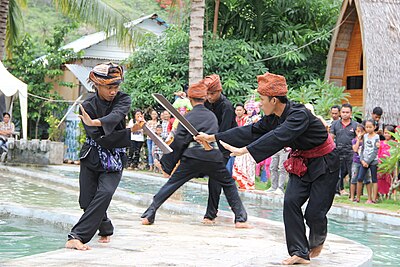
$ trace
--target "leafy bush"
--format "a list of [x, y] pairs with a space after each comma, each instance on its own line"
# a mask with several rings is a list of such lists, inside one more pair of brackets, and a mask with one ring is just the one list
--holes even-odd
[[[137, 108], [144, 108], [152, 106], [156, 103], [150, 94], [157, 92], [164, 94], [167, 97], [172, 98], [173, 92], [180, 91], [184, 85], [188, 83], [188, 46], [189, 36], [186, 31], [178, 28], [170, 28], [164, 37], [159, 39], [155, 38], [149, 38], [127, 61], [128, 70], [125, 77], [125, 81], [122, 86], [123, 90], [131, 95], [132, 99], [132, 107]], [[260, 45], [256, 43], [247, 42], [243, 40], [228, 40], [220, 39], [212, 40], [211, 36], [206, 36], [204, 43], [204, 75], [215, 73], [220, 75], [224, 90], [223, 91], [229, 98], [233, 102], [243, 101], [242, 96], [246, 96], [250, 94], [257, 84], [256, 76], [267, 71], [263, 63], [250, 63], [260, 59]]]
[[52, 141], [62, 141], [63, 135], [64, 135], [64, 131], [62, 128], [58, 127], [58, 125], [60, 122], [60, 120], [55, 117], [51, 115], [50, 115], [44, 120], [48, 123], [49, 127], [48, 132], [49, 136], [48, 139]]
[[400, 131], [396, 130], [395, 133], [391, 133], [391, 134], [395, 140], [393, 141], [389, 141], [390, 149], [390, 157], [383, 158], [381, 163], [379, 163], [378, 170], [380, 172], [387, 173], [391, 173], [396, 170], [397, 166], [400, 161]]
[[346, 88], [342, 87], [339, 87], [332, 83], [318, 79], [316, 79], [308, 82], [297, 90], [289, 90], [288, 97], [292, 100], [296, 102], [305, 104], [309, 103], [313, 104], [316, 114], [320, 115], [325, 118], [330, 118], [330, 108], [334, 105], [341, 105], [342, 101], [346, 101], [349, 94], [344, 92]]

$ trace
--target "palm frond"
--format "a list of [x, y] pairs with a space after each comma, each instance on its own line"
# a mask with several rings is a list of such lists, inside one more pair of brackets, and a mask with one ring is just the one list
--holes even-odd
[[11, 50], [13, 46], [17, 44], [21, 36], [21, 33], [24, 25], [23, 22], [23, 18], [22, 13], [20, 9], [26, 7], [27, 1], [25, 0], [9, 0], [9, 6], [7, 22], [6, 39], [5, 43], [7, 59], [12, 57]]
[[[127, 18], [111, 6], [100, 0], [53, 0], [54, 5], [64, 14], [95, 26], [97, 29], [102, 30], [110, 34], [116, 34], [117, 40], [126, 45], [131, 45], [137, 42], [137, 39], [133, 40], [130, 34], [132, 30], [125, 27], [125, 23], [129, 22], [129, 19]], [[141, 34], [137, 31], [135, 31], [134, 37], [139, 37]]]

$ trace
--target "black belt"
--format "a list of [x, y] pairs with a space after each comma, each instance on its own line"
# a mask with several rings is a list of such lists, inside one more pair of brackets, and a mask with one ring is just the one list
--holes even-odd
[[[203, 148], [203, 147], [200, 143], [196, 142], [190, 142], [188, 146], [188, 148]], [[217, 144], [216, 142], [212, 142], [208, 144], [214, 149], [219, 149]]]

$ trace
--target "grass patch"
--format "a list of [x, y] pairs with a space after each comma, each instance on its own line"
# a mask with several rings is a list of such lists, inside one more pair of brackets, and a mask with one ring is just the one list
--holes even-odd
[[271, 183], [269, 178], [267, 181], [268, 182], [261, 182], [260, 180], [260, 176], [256, 176], [255, 181], [255, 186], [256, 190], [266, 190], [270, 188], [271, 187]]
[[353, 202], [347, 197], [349, 196], [336, 196], [334, 200], [334, 204], [338, 204], [338, 203], [347, 205], [348, 206], [356, 208], [358, 207], [362, 207], [379, 209], [388, 211], [395, 212], [399, 211], [400, 207], [400, 203], [399, 200], [395, 201], [391, 199], [387, 199], [379, 200], [378, 203], [374, 204], [368, 204], [364, 203], [367, 201], [367, 196], [362, 196], [360, 201], [359, 203]]

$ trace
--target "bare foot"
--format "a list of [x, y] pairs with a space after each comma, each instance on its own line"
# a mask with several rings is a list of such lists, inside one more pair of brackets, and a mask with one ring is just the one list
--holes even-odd
[[76, 239], [70, 239], [72, 240], [68, 240], [65, 245], [66, 248], [80, 250], [84, 251], [92, 249], [87, 245], [82, 243], [80, 240]]
[[110, 241], [110, 236], [100, 236], [99, 240], [97, 241], [100, 243], [109, 243]]
[[149, 225], [154, 224], [147, 219], [149, 218], [143, 218], [142, 221], [142, 225]]
[[247, 222], [236, 222], [235, 224], [235, 228], [241, 229], [245, 229], [252, 228]]
[[204, 218], [202, 222], [202, 224], [207, 225], [214, 225], [216, 224], [215, 219], [212, 220], [208, 218]]
[[314, 248], [310, 249], [309, 257], [312, 258], [318, 257], [320, 254], [323, 248], [323, 244], [321, 245], [320, 245]]
[[298, 256], [295, 255], [291, 257], [286, 259], [282, 262], [283, 265], [287, 265], [302, 264], [309, 264], [310, 262], [311, 261], [302, 258]]

